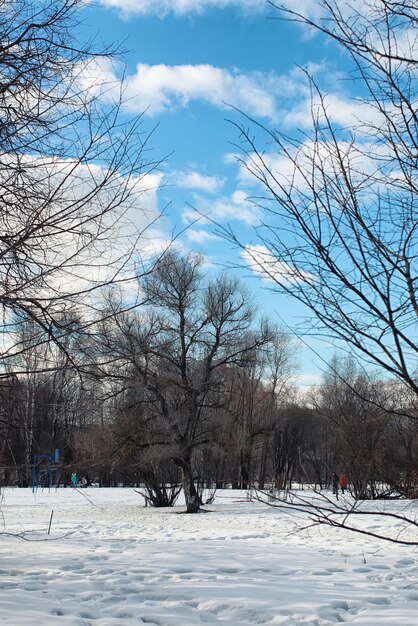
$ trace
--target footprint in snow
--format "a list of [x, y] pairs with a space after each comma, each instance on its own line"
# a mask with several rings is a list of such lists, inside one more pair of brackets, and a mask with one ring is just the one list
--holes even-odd
[[391, 600], [389, 598], [385, 597], [369, 597], [364, 599], [364, 600], [370, 604], [377, 605], [389, 605], [391, 604]]
[[394, 567], [399, 568], [401, 568], [409, 566], [414, 565], [415, 561], [412, 559], [408, 558], [404, 558], [399, 560], [394, 564]]

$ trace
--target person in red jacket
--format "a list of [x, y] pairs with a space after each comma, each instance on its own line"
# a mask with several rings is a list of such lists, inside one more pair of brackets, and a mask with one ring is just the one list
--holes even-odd
[[344, 494], [344, 490], [345, 492], [347, 482], [346, 477], [344, 473], [341, 473], [339, 478], [339, 482], [342, 494]]

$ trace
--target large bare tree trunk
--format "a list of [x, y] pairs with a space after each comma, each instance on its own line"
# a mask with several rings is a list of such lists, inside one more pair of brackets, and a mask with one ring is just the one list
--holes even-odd
[[195, 486], [192, 473], [191, 460], [191, 455], [187, 454], [178, 462], [181, 468], [183, 488], [185, 499], [187, 513], [195, 513], [199, 511], [201, 502], [200, 498]]

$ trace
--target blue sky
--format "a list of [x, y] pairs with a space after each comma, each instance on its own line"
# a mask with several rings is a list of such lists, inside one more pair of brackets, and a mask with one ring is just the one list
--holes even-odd
[[[347, 78], [347, 62], [335, 46], [293, 24], [276, 19], [278, 14], [262, 0], [101, 0], [84, 8], [84, 34], [96, 34], [107, 44], [120, 41], [126, 50], [126, 74], [127, 116], [144, 112], [144, 129], [157, 128], [151, 140], [151, 159], [169, 155], [156, 174], [154, 182], [162, 187], [153, 197], [158, 208], [169, 207], [156, 235], [163, 239], [188, 227], [177, 242], [186, 250], [195, 250], [204, 253], [208, 268], [245, 263], [239, 251], [215, 235], [212, 225], [203, 219], [196, 223], [196, 209], [222, 224], [230, 224], [244, 244], [257, 244], [254, 229], [261, 215], [247, 198], [257, 194], [257, 185], [237, 164], [238, 131], [227, 119], [240, 123], [243, 119], [229, 105], [236, 107], [270, 127], [279, 128], [292, 136], [309, 127], [310, 96], [306, 81], [298, 66], [307, 67], [329, 95], [330, 109], [337, 123], [344, 125], [353, 113], [356, 103], [350, 99], [351, 84], [341, 78]], [[241, 267], [241, 275], [258, 299], [261, 308], [270, 316], [279, 315], [291, 326], [300, 321], [303, 312], [294, 300], [273, 293], [269, 284], [249, 268]], [[322, 362], [306, 348], [301, 351], [302, 379], [307, 384], [317, 381]], [[119, 80], [122, 68], [105, 66], [98, 70], [105, 80]], [[292, 7], [300, 6], [309, 11], [317, 11], [316, 0], [287, 0]], [[321, 354], [330, 359], [334, 350], [321, 347]]]

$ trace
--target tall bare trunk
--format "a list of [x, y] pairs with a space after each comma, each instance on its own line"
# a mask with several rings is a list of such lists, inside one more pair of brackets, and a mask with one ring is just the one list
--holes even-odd
[[201, 502], [200, 498], [195, 486], [192, 473], [191, 460], [191, 455], [187, 454], [179, 461], [182, 474], [182, 481], [187, 513], [195, 513], [199, 511]]

